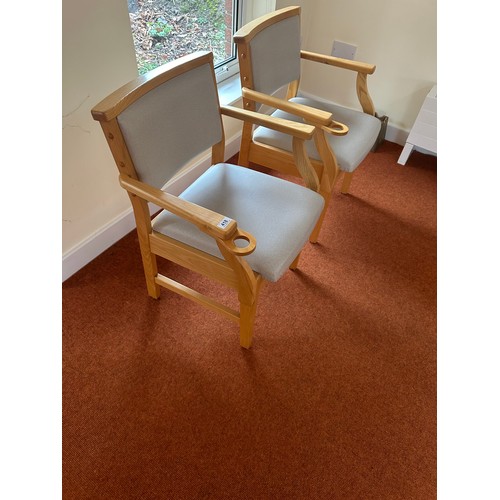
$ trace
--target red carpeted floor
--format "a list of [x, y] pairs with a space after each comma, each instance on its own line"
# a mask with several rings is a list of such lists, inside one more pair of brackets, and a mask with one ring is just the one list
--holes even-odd
[[[402, 148], [386, 141], [376, 153], [371, 153], [354, 176], [350, 195], [334, 194], [318, 245], [307, 244], [296, 272], [289, 271], [278, 283], [266, 285], [261, 292], [252, 350], [240, 349], [237, 325], [164, 289], [158, 302], [147, 296], [135, 232], [126, 236], [63, 284], [63, 499], [330, 499], [431, 500], [436, 496], [436, 158], [414, 152], [404, 168], [396, 163]], [[160, 271], [234, 305], [233, 292], [165, 262]]]

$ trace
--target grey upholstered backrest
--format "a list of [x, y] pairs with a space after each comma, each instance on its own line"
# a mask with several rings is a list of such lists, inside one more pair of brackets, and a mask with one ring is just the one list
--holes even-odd
[[251, 57], [254, 90], [268, 94], [272, 93], [284, 85], [300, 78], [300, 19], [299, 15], [290, 17], [271, 25], [260, 32], [250, 41]]
[[159, 85], [133, 103], [118, 116], [118, 121], [138, 176], [140, 180], [155, 187], [160, 188], [181, 168], [191, 159], [222, 140], [223, 134], [217, 93], [212, 72], [212, 66], [207, 63], [179, 75]]

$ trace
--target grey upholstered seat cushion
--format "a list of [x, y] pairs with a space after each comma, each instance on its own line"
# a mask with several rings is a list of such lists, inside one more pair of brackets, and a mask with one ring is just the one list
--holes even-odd
[[[228, 164], [218, 164], [210, 168], [182, 193], [180, 197], [236, 220], [239, 228], [250, 233], [256, 238], [257, 244], [253, 253], [245, 257], [253, 270], [259, 273], [268, 281], [277, 281], [297, 256], [307, 241], [318, 219], [324, 204], [323, 198], [317, 193], [300, 185], [242, 167]], [[204, 234], [193, 225], [164, 210], [152, 221], [154, 230], [218, 257], [222, 257], [214, 239]]]
[[[333, 114], [333, 119], [347, 125], [350, 130], [346, 136], [334, 136], [327, 133], [327, 137], [336, 156], [339, 167], [342, 171], [353, 172], [366, 156], [373, 146], [381, 128], [381, 123], [379, 119], [365, 113], [329, 103], [320, 102], [310, 98], [302, 97], [291, 98], [290, 101], [328, 111]], [[259, 126], [255, 131], [253, 137], [254, 141], [283, 149], [288, 151], [292, 151], [292, 140], [288, 135]], [[307, 150], [310, 157], [314, 159], [320, 159], [314, 141], [310, 139], [307, 143]], [[291, 114], [278, 110], [273, 113], [273, 116], [301, 122], [301, 119]]]

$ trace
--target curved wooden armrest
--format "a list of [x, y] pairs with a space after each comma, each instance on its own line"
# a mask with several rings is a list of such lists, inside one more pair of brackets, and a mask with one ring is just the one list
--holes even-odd
[[272, 96], [247, 88], [242, 88], [242, 96], [246, 99], [252, 100], [273, 107], [300, 117], [313, 125], [320, 127], [328, 133], [335, 135], [346, 135], [350, 129], [346, 125], [334, 120], [332, 113], [309, 106], [292, 102]]
[[225, 106], [220, 108], [222, 113], [233, 118], [237, 118], [285, 133], [287, 133], [293, 136], [293, 154], [298, 170], [305, 182], [308, 188], [319, 191], [319, 181], [316, 173], [310, 162], [305, 149], [304, 141], [312, 138], [315, 132], [319, 129], [314, 126], [261, 114], [253, 111], [244, 110], [230, 106]]
[[231, 106], [221, 106], [221, 113], [228, 116], [268, 128], [291, 135], [300, 139], [306, 140], [311, 139], [314, 133], [314, 126], [289, 120], [274, 117], [253, 111], [241, 109]]
[[[254, 251], [256, 247], [256, 239], [249, 233], [238, 228], [236, 232], [231, 239], [223, 241], [225, 247], [233, 254], [237, 256], [244, 256], [248, 255]], [[247, 242], [247, 245], [244, 247], [240, 247], [235, 244], [235, 240], [243, 240]]]
[[301, 58], [312, 61], [358, 72], [364, 74], [372, 74], [375, 72], [376, 66], [372, 64], [340, 58], [325, 55], [308, 51], [301, 50]]
[[325, 126], [321, 127], [324, 131], [333, 135], [342, 136], [346, 135], [349, 131], [349, 127], [343, 123], [332, 120], [331, 124], [329, 126]]
[[254, 101], [276, 108], [303, 118], [314, 125], [325, 126], [329, 126], [333, 120], [332, 113], [314, 108], [309, 106], [288, 101], [288, 100], [279, 98], [250, 89], [244, 87], [242, 90], [242, 97]]
[[[120, 175], [119, 180], [121, 186], [129, 192], [155, 204], [172, 213], [179, 216], [195, 225], [203, 232], [219, 240], [226, 242], [226, 246], [230, 251], [236, 255], [248, 255], [256, 248], [256, 240], [252, 235], [238, 228], [235, 220], [193, 203], [153, 187], [133, 178]], [[242, 240], [248, 241], [248, 245], [244, 248], [238, 247], [234, 244], [234, 240]]]

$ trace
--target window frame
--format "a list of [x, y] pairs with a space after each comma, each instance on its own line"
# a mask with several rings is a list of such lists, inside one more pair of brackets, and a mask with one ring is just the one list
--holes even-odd
[[[236, 16], [233, 14], [233, 35], [240, 28], [252, 20], [265, 14], [276, 10], [276, 0], [233, 0], [233, 12], [236, 12]], [[233, 40], [233, 56], [229, 62], [224, 61], [215, 66], [216, 80], [219, 84], [239, 73], [239, 66], [238, 57], [236, 49], [236, 45]]]
[[[239, 73], [239, 66], [236, 45], [232, 39], [232, 56], [229, 58], [215, 65], [215, 70], [216, 80], [218, 84], [230, 78]], [[243, 18], [244, 20], [244, 10], [243, 6], [246, 0], [232, 0], [233, 4], [232, 29], [232, 35], [242, 26], [244, 25]]]

